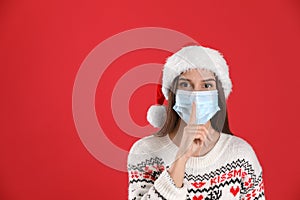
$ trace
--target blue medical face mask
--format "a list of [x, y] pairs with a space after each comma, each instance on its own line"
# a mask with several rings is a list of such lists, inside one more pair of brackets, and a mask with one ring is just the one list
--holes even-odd
[[176, 102], [173, 108], [183, 120], [187, 123], [189, 122], [192, 109], [192, 103], [195, 102], [196, 104], [196, 124], [204, 124], [210, 120], [220, 109], [218, 105], [218, 92], [217, 90], [205, 91], [193, 91], [177, 90], [176, 95]]

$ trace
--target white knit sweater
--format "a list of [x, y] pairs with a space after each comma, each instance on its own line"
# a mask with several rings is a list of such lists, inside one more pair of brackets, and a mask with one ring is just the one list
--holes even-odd
[[241, 138], [227, 134], [221, 133], [221, 136], [213, 149], [203, 157], [193, 157], [188, 160], [186, 167], [183, 188], [176, 187], [167, 170], [171, 166], [174, 161], [178, 148], [171, 140], [168, 135], [163, 137], [159, 137], [152, 135], [138, 140], [131, 148], [128, 158], [128, 164], [129, 186], [128, 191], [130, 200], [147, 199], [152, 200], [156, 199], [179, 200], [191, 199], [192, 200], [244, 200], [265, 199], [262, 175], [262, 169], [258, 160], [251, 146]]

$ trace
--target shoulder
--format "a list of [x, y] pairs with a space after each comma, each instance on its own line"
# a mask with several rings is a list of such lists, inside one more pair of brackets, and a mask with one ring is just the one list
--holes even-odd
[[149, 135], [151, 136], [147, 136], [140, 139], [135, 142], [130, 149], [128, 157], [128, 161], [135, 160], [145, 159], [146, 158], [157, 157], [157, 155], [159, 151], [164, 145], [163, 145], [165, 138], [166, 137], [160, 137], [153, 135]]
[[244, 160], [248, 163], [257, 167], [257, 168], [261, 168], [261, 166], [254, 149], [253, 148], [249, 142], [242, 138], [238, 136], [230, 135], [230, 141], [228, 147], [230, 149], [230, 153], [234, 155], [239, 159]]
[[242, 138], [238, 136], [232, 135], [230, 135], [231, 139], [230, 141], [232, 148], [234, 148], [235, 149], [243, 152], [243, 151], [247, 152], [249, 151], [253, 151], [253, 149], [249, 142]]
[[129, 154], [133, 154], [142, 153], [147, 154], [151, 153], [151, 151], [157, 144], [158, 146], [159, 139], [158, 137], [153, 135], [151, 135], [141, 138], [134, 143], [131, 147], [129, 153]]
[[137, 168], [141, 170], [147, 166], [161, 166], [165, 164], [165, 160], [159, 152], [160, 152], [164, 142], [165, 137], [159, 137], [154, 135], [150, 135], [142, 138], [136, 141], [132, 146], [129, 152], [127, 160], [127, 164], [128, 170]]

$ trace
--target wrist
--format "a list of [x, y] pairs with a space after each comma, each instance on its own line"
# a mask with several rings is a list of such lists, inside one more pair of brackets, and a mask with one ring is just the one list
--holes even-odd
[[177, 156], [175, 162], [182, 164], [184, 164], [184, 166], [187, 162], [189, 158], [189, 157], [185, 155], [184, 155], [179, 156], [181, 157]]

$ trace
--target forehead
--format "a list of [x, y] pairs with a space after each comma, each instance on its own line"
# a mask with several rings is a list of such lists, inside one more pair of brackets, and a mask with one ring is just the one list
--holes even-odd
[[214, 73], [212, 71], [205, 69], [191, 69], [189, 70], [188, 70], [180, 75], [180, 77], [190, 79], [203, 79], [212, 78], [214, 77]]

